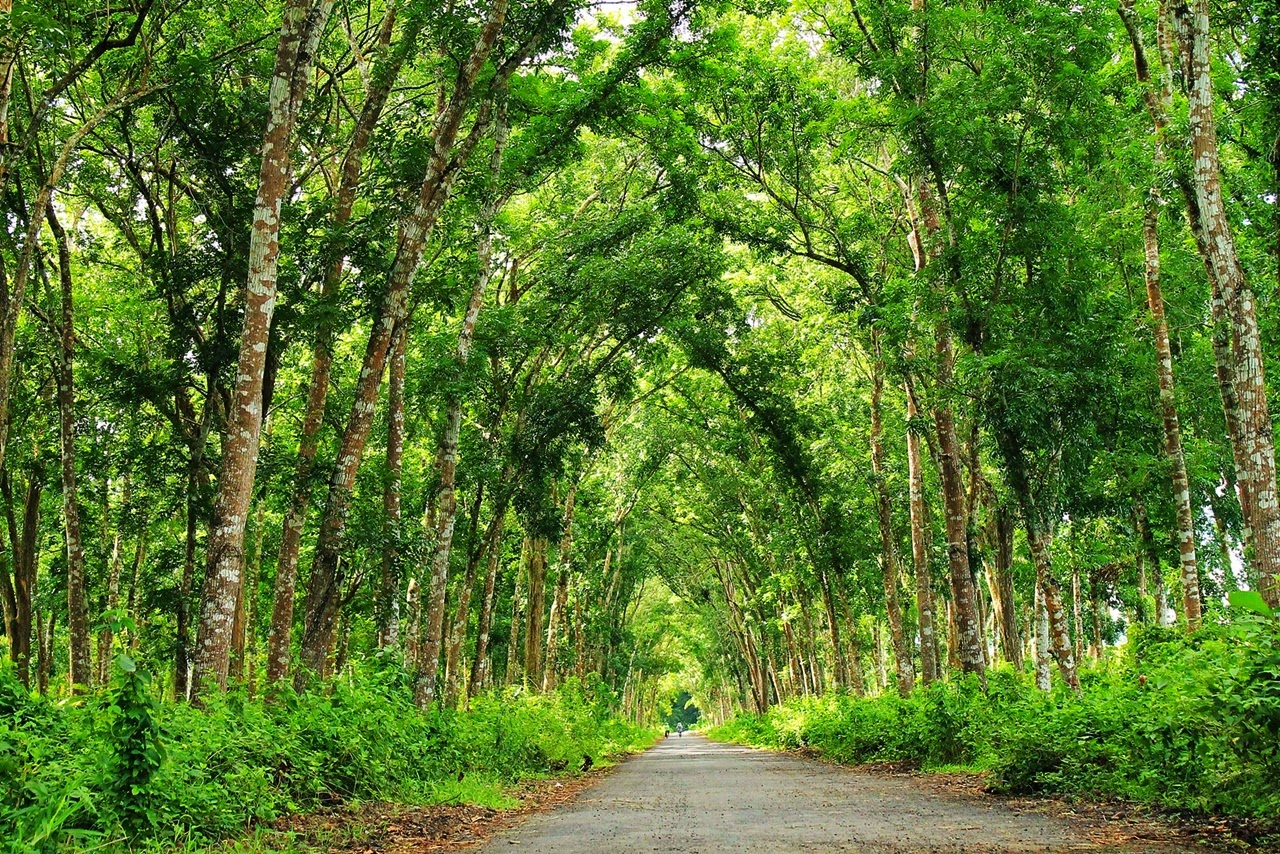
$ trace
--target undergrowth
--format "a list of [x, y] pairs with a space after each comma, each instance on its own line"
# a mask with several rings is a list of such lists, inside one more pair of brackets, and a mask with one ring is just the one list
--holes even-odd
[[973, 679], [931, 684], [904, 700], [895, 695], [866, 699], [837, 694], [791, 701], [760, 715], [739, 715], [711, 733], [712, 737], [771, 748], [809, 747], [841, 763], [904, 761], [930, 769], [960, 765], [988, 772], [993, 789], [1010, 793], [1059, 793], [1114, 797], [1156, 805], [1167, 810], [1228, 816], [1260, 822], [1275, 832], [1280, 803], [1280, 621], [1243, 616], [1231, 624], [1210, 626], [1188, 638], [1171, 629], [1144, 629], [1103, 665], [1082, 672], [1083, 692], [1078, 698], [1060, 686], [1048, 694], [1035, 689], [1030, 675], [1003, 668], [991, 671], [985, 693]]
[[411, 677], [395, 663], [369, 664], [354, 677], [339, 679], [322, 690], [298, 694], [286, 688], [268, 700], [248, 698], [242, 690], [210, 698], [207, 708], [156, 701], [141, 673], [126, 658], [111, 692], [56, 704], [27, 692], [9, 669], [0, 669], [0, 852], [47, 852], [106, 846], [172, 851], [244, 834], [254, 826], [291, 813], [349, 801], [392, 800], [410, 804], [457, 802], [509, 805], [503, 790], [517, 780], [578, 768], [586, 754], [596, 759], [647, 746], [654, 734], [621, 720], [613, 713], [614, 699], [602, 684], [572, 681], [546, 696], [509, 692], [474, 699], [468, 712], [420, 711], [413, 705]]

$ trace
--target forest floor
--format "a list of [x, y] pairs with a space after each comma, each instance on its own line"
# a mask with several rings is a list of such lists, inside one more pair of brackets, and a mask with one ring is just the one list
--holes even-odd
[[693, 734], [667, 738], [647, 752], [620, 765], [580, 777], [533, 781], [512, 793], [522, 804], [511, 811], [458, 804], [415, 808], [376, 804], [296, 819], [288, 829], [310, 848], [350, 854], [404, 854], [481, 847], [478, 852], [633, 852], [661, 850], [783, 852], [818, 850], [975, 852], [982, 851], [1050, 852], [1067, 851], [1157, 852], [1235, 850], [1244, 847], [1225, 826], [1178, 824], [1125, 804], [1072, 802], [1060, 799], [999, 797], [983, 792], [980, 776], [968, 774], [919, 774], [893, 764], [847, 768], [795, 753], [778, 753], [713, 742]]

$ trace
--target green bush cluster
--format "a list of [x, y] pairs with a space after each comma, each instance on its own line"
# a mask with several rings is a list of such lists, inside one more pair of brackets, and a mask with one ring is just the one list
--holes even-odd
[[934, 684], [905, 699], [893, 696], [864, 699], [835, 694], [789, 702], [762, 715], [740, 715], [713, 732], [712, 736], [772, 748], [810, 747], [839, 762], [909, 761], [927, 767], [963, 765], [989, 772], [993, 788], [1012, 793], [1047, 792], [1109, 796], [1155, 804], [1163, 808], [1276, 822], [1280, 807], [1280, 621], [1246, 617], [1226, 625], [1208, 627], [1189, 638], [1169, 629], [1143, 629], [1105, 665], [1082, 673], [1083, 691], [1079, 697], [1060, 687], [1047, 694], [1035, 689], [1030, 675], [1003, 668], [991, 672], [985, 694], [972, 679]]
[[522, 778], [578, 768], [586, 754], [596, 759], [648, 745], [654, 733], [630, 725], [613, 714], [613, 697], [601, 684], [572, 681], [548, 695], [525, 695], [515, 691], [476, 699], [468, 712], [419, 711], [412, 702], [411, 680], [397, 664], [381, 663], [313, 692], [298, 694], [286, 689], [267, 700], [247, 698], [240, 690], [212, 698], [206, 708], [154, 701], [137, 671], [122, 673], [113, 692], [57, 705], [27, 692], [8, 669], [0, 674], [0, 851], [56, 851], [80, 843], [133, 839], [164, 849], [237, 835], [254, 824], [290, 813], [342, 801], [386, 799], [410, 803], [500, 799], [502, 787]]

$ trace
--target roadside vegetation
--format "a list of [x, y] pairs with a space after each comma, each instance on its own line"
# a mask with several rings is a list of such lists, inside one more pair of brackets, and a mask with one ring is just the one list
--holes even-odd
[[127, 844], [158, 852], [210, 844], [297, 812], [378, 799], [405, 804], [472, 803], [496, 807], [513, 806], [505, 790], [518, 781], [555, 774], [579, 773], [587, 756], [593, 765], [650, 745], [656, 731], [624, 722], [615, 715], [614, 697], [598, 683], [583, 685], [574, 680], [545, 695], [512, 692], [476, 697], [468, 710], [422, 713], [413, 702], [412, 679], [398, 662], [372, 663], [318, 691], [297, 694], [286, 686], [266, 701], [233, 689], [199, 710], [186, 704], [158, 703], [132, 661], [125, 659], [109, 691], [80, 701], [55, 703], [23, 692], [10, 667], [0, 671], [0, 838], [5, 852], [44, 852]]
[[808, 748], [843, 764], [898, 762], [926, 770], [964, 768], [986, 773], [992, 791], [1014, 794], [1054, 793], [1142, 802], [1180, 813], [1250, 819], [1266, 832], [1280, 833], [1280, 792], [1273, 782], [1280, 778], [1280, 620], [1243, 617], [1231, 624], [1207, 627], [1189, 638], [1167, 629], [1145, 628], [1102, 664], [1082, 671], [1082, 692], [1078, 697], [1063, 687], [1048, 693], [1036, 689], [1031, 675], [1003, 667], [993, 670], [985, 693], [974, 679], [935, 684], [904, 698], [892, 694], [867, 699], [836, 694], [790, 700], [761, 715], [741, 714], [711, 731], [712, 737], [774, 749]]

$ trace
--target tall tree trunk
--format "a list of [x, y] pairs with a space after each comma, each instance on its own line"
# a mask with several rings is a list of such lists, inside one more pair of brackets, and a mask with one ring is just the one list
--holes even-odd
[[487, 541], [478, 541], [478, 527], [484, 492], [483, 482], [477, 487], [470, 515], [466, 570], [462, 583], [458, 585], [458, 595], [453, 618], [446, 630], [445, 637], [445, 707], [456, 708], [461, 680], [462, 656], [465, 645], [471, 609], [471, 599], [479, 566], [484, 557], [484, 551]]
[[926, 685], [940, 676], [933, 604], [934, 598], [928, 558], [926, 509], [924, 500], [923, 475], [918, 419], [919, 415], [912, 390], [907, 386], [907, 439], [909, 482], [909, 502], [913, 568], [915, 577], [921, 656], [921, 682]]
[[526, 681], [535, 686], [541, 683], [544, 662], [543, 649], [543, 631], [546, 602], [545, 588], [548, 541], [542, 537], [535, 537], [528, 566], [527, 611], [524, 656], [524, 674]]
[[887, 481], [882, 416], [882, 402], [884, 382], [884, 364], [879, 332], [873, 330], [872, 337], [874, 355], [871, 406], [871, 453], [873, 477], [875, 481], [879, 525], [881, 540], [881, 562], [886, 611], [894, 652], [897, 689], [901, 696], [908, 697], [913, 689], [915, 679], [911, 645], [903, 625], [902, 609], [899, 598], [900, 576], [900, 558], [893, 530], [891, 501]]
[[1076, 665], [1076, 658], [1068, 625], [1068, 616], [1062, 600], [1061, 588], [1054, 574], [1048, 551], [1048, 536], [1041, 531], [1039, 521], [1034, 511], [1024, 507], [1024, 519], [1043, 606], [1047, 615], [1048, 635], [1052, 651], [1064, 679], [1074, 692], [1079, 693], [1080, 686]]
[[1219, 152], [1213, 113], [1213, 91], [1210, 62], [1210, 22], [1208, 0], [1192, 0], [1190, 5], [1180, 2], [1174, 6], [1174, 16], [1187, 61], [1190, 107], [1190, 128], [1193, 168], [1192, 178], [1199, 218], [1206, 235], [1200, 246], [1232, 327], [1232, 381], [1238, 406], [1241, 452], [1238, 456], [1245, 468], [1240, 484], [1248, 495], [1246, 508], [1253, 537], [1252, 560], [1259, 575], [1260, 591], [1271, 607], [1280, 607], [1280, 504], [1278, 500], [1273, 429], [1266, 392], [1263, 358], [1254, 295], [1240, 263], [1223, 198]]
[[934, 419], [938, 442], [939, 462], [945, 511], [952, 601], [956, 619], [956, 643], [962, 672], [976, 674], [985, 685], [985, 664], [976, 597], [969, 560], [968, 530], [968, 510], [961, 468], [960, 447], [951, 405], [943, 399], [952, 385], [953, 354], [951, 350], [950, 333], [945, 324], [939, 324], [937, 344], [938, 370], [938, 400], [934, 409]]
[[77, 491], [75, 435], [75, 400], [73, 367], [75, 343], [73, 294], [69, 247], [66, 235], [51, 204], [46, 207], [47, 219], [56, 241], [61, 299], [60, 340], [58, 370], [58, 398], [61, 452], [61, 468], [67, 573], [69, 652], [69, 680], [73, 692], [81, 692], [91, 687], [93, 679], [88, 616], [86, 568]]
[[495, 505], [493, 518], [490, 522], [485, 538], [486, 571], [477, 622], [477, 634], [476, 647], [467, 690], [467, 699], [477, 695], [489, 678], [489, 647], [498, 572], [500, 567], [502, 539], [505, 523], [508, 493], [504, 490]]
[[565, 633], [565, 624], [571, 566], [571, 554], [573, 538], [573, 525], [577, 487], [576, 482], [570, 486], [565, 503], [563, 518], [562, 535], [558, 551], [556, 586], [548, 622], [546, 652], [546, 664], [543, 675], [542, 690], [547, 691], [555, 687], [559, 680], [560, 646]]
[[400, 566], [402, 469], [405, 437], [405, 381], [407, 336], [405, 328], [402, 324], [395, 333], [389, 370], [388, 395], [388, 431], [386, 453], [386, 467], [383, 497], [383, 525], [384, 549], [376, 600], [377, 641], [379, 649], [394, 648], [398, 642]]
[[1152, 188], [1153, 201], [1148, 203], [1144, 217], [1144, 273], [1156, 351], [1159, 394], [1165, 441], [1165, 454], [1170, 464], [1179, 535], [1180, 575], [1183, 591], [1184, 615], [1188, 631], [1197, 630], [1201, 620], [1201, 595], [1195, 547], [1195, 535], [1189, 483], [1174, 392], [1172, 354], [1160, 282], [1160, 263], [1158, 237], [1158, 189]]
[[1023, 665], [1022, 649], [1017, 621], [1017, 614], [1012, 572], [1015, 521], [1013, 513], [1007, 505], [999, 504], [990, 515], [989, 529], [993, 550], [993, 560], [988, 562], [988, 584], [992, 594], [992, 602], [999, 633], [1002, 655], [1019, 672]]
[[189, 462], [184, 513], [185, 530], [183, 567], [179, 582], [175, 638], [174, 698], [178, 701], [186, 700], [189, 695], [191, 664], [190, 649], [190, 601], [194, 583], [198, 525], [197, 521], [200, 457], [194, 456]]
[[1035, 646], [1035, 681], [1038, 689], [1047, 692], [1051, 689], [1051, 649], [1048, 611], [1045, 606], [1043, 593], [1037, 580], [1035, 588], [1034, 602]]
[[[434, 701], [436, 676], [439, 660], [439, 647], [432, 655], [432, 646], [443, 622], [445, 597], [448, 581], [448, 567], [456, 514], [455, 486], [462, 403], [460, 394], [455, 391], [447, 396], [445, 424], [439, 450], [441, 484], [438, 493], [438, 517], [427, 612], [427, 645], [416, 691], [420, 706]], [[458, 336], [454, 361], [459, 374], [464, 372], [468, 363], [476, 324], [485, 294], [498, 267], [494, 242], [494, 222], [502, 202], [498, 184], [507, 133], [505, 101], [500, 91], [493, 147], [489, 163], [487, 196], [480, 214], [480, 236], [477, 252], [479, 269]]]
[[[312, 494], [315, 464], [332, 369], [334, 329], [330, 311], [321, 316], [312, 355], [312, 368], [295, 466], [293, 497], [285, 516], [275, 582], [272, 621], [269, 635], [267, 679], [272, 684], [287, 676], [290, 659], [299, 549]], [[332, 220], [337, 237], [330, 250], [319, 300], [326, 309], [333, 309], [345, 265], [344, 256], [345, 240], [342, 236], [352, 215], [363, 173], [363, 158], [407, 54], [412, 51], [419, 28], [416, 15], [394, 49], [388, 50], [393, 32], [398, 4], [389, 2], [378, 37], [385, 61], [377, 64], [366, 88], [365, 99], [342, 162], [340, 184], [335, 199]]]
[[[33, 633], [41, 628], [33, 623], [33, 607], [37, 593], [38, 537], [41, 497], [44, 486], [44, 473], [37, 458], [29, 477], [22, 502], [22, 520], [20, 526], [13, 512], [13, 497], [8, 473], [0, 469], [0, 478], [5, 506], [5, 514], [11, 548], [13, 572], [13, 603], [5, 609], [11, 615], [6, 631], [10, 647], [10, 658], [15, 664], [19, 679], [29, 687]], [[47, 693], [47, 681], [40, 689], [42, 694]]]
[[[490, 105], [481, 103], [471, 134], [454, 150], [461, 124], [470, 107], [475, 84], [502, 27], [510, 0], [496, 0], [471, 54], [459, 72], [449, 99], [442, 101], [433, 126], [434, 147], [413, 211], [401, 222], [395, 256], [384, 295], [366, 349], [352, 407], [329, 487], [307, 593], [301, 659], [305, 669], [324, 676], [325, 656], [331, 640], [342, 583], [339, 558], [354, 481], [373, 418], [374, 407], [394, 328], [407, 319], [409, 288], [426, 246], [455, 181], [488, 122]], [[420, 672], [415, 692], [423, 703], [432, 695]], [[439, 648], [439, 632], [433, 641], [430, 631], [424, 641]]]
[[207, 566], [192, 674], [191, 695], [197, 702], [203, 690], [225, 688], [229, 665], [234, 609], [242, 584], [244, 533], [258, 457], [263, 413], [263, 386], [268, 340], [276, 300], [281, 206], [290, 186], [290, 159], [294, 126], [309, 82], [312, 60], [332, 8], [333, 0], [288, 0], [284, 9], [269, 96], [268, 120], [261, 147], [261, 160], [249, 247], [249, 266], [239, 358], [214, 511], [209, 537]]
[[522, 625], [527, 608], [525, 606], [528, 566], [532, 562], [533, 540], [527, 533], [522, 542], [520, 558], [515, 577], [511, 604], [510, 629], [507, 650], [507, 658], [504, 678], [507, 685], [515, 684], [520, 667], [521, 635]]
[[1169, 625], [1168, 606], [1164, 583], [1164, 572], [1158, 546], [1152, 531], [1145, 504], [1141, 499], [1136, 499], [1134, 507], [1137, 526], [1140, 539], [1147, 556], [1148, 570], [1154, 587], [1155, 621], [1158, 626]]

